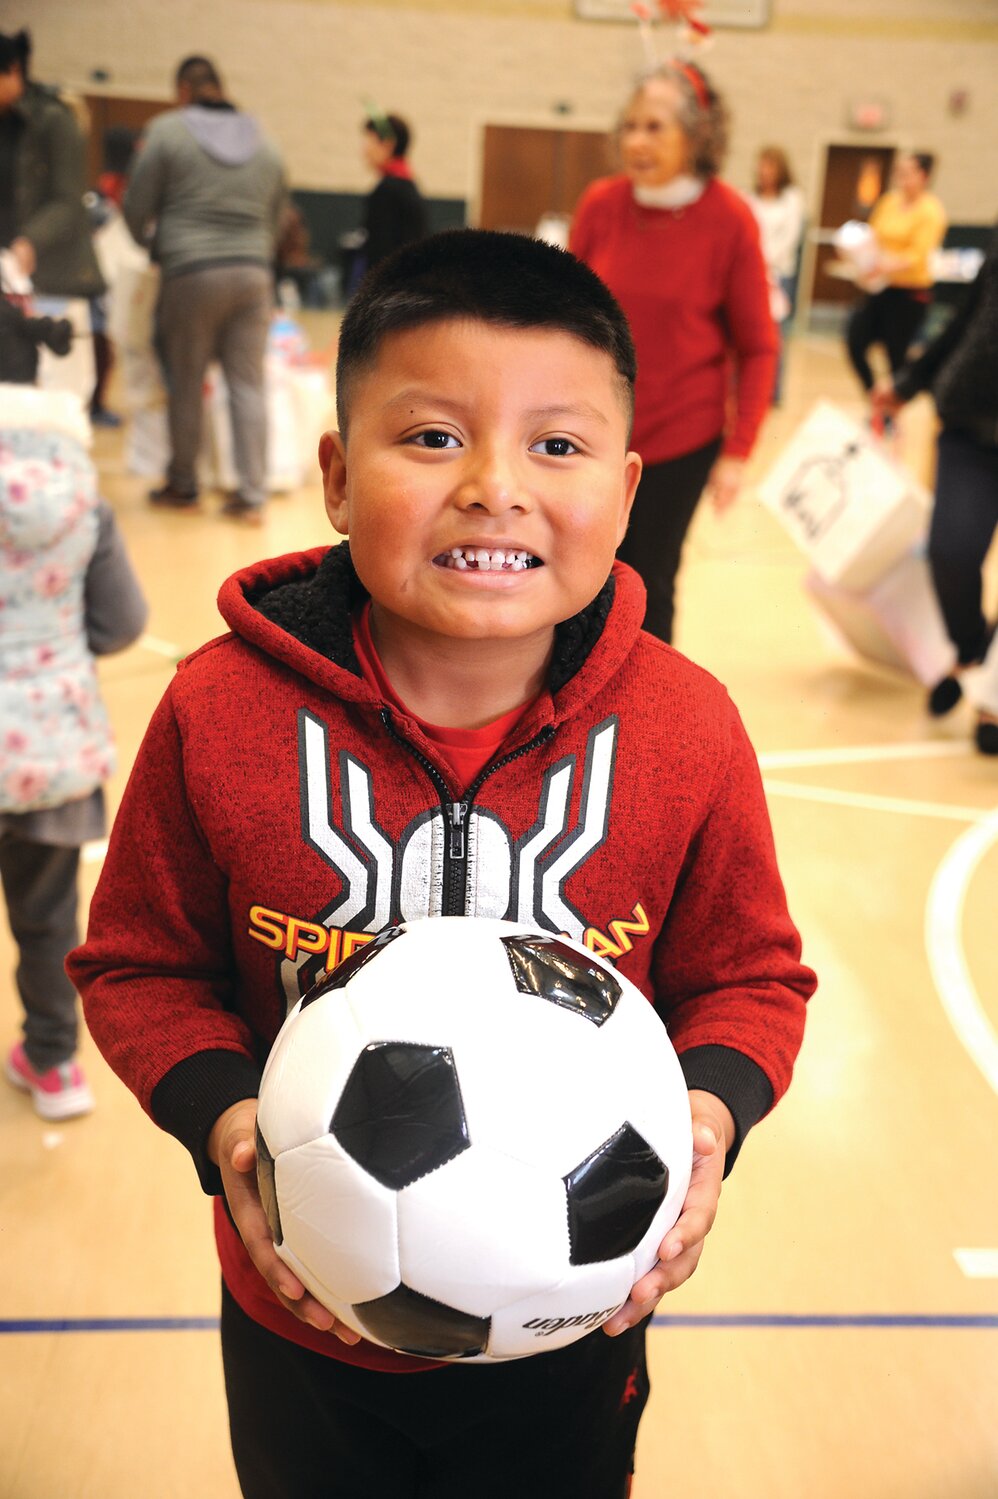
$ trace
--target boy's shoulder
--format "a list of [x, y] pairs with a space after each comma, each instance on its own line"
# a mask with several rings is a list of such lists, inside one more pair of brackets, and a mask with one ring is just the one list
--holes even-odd
[[634, 659], [637, 672], [647, 685], [647, 690], [655, 695], [668, 697], [678, 693], [688, 702], [701, 702], [716, 708], [720, 703], [730, 703], [730, 698], [726, 687], [710, 670], [684, 654], [675, 647], [642, 630], [635, 645]]
[[740, 722], [739, 714], [724, 684], [707, 669], [664, 642], [642, 630], [609, 684], [611, 695], [618, 698], [618, 710], [640, 724], [643, 737], [665, 743], [674, 742], [677, 736], [690, 737], [711, 753], [725, 754], [735, 725]]

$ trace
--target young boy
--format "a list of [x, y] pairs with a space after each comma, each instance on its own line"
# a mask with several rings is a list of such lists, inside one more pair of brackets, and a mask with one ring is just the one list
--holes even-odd
[[[448, 1499], [621, 1499], [628, 1492], [638, 1417], [647, 1397], [644, 1327], [659, 1298], [691, 1275], [714, 1217], [721, 1181], [748, 1131], [787, 1087], [813, 982], [787, 911], [755, 759], [733, 705], [713, 678], [640, 630], [645, 598], [636, 574], [614, 561], [641, 467], [627, 447], [636, 365], [626, 321], [602, 282], [567, 253], [523, 237], [467, 230], [440, 235], [398, 252], [367, 278], [344, 318], [338, 364], [339, 426], [319, 443], [328, 517], [350, 542], [264, 562], [229, 579], [219, 597], [230, 632], [186, 660], [154, 716], [119, 813], [85, 944], [70, 961], [96, 1042], [154, 1119], [191, 1149], [205, 1191], [216, 1194], [215, 1229], [224, 1277], [222, 1335], [233, 1450], [246, 1499], [318, 1499], [319, 1495]], [[332, 1319], [276, 1256], [255, 1184], [253, 1135], [259, 1071], [288, 1007], [326, 970], [395, 919], [448, 915], [503, 916], [582, 939], [640, 985], [668, 1024], [689, 1084], [696, 1156], [688, 1198], [655, 1266], [604, 1329], [563, 1350], [497, 1366], [439, 1366], [372, 1346]]]

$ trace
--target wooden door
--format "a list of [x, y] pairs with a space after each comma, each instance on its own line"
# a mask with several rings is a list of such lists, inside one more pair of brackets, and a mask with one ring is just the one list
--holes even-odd
[[113, 97], [104, 95], [85, 95], [85, 102], [91, 119], [87, 144], [87, 184], [92, 187], [105, 166], [104, 146], [106, 132], [114, 127], [134, 131], [137, 136], [152, 117], [174, 106], [171, 101]]
[[830, 145], [827, 150], [819, 226], [819, 240], [814, 261], [811, 300], [826, 303], [848, 303], [856, 299], [856, 289], [852, 283], [829, 274], [825, 268], [828, 262], [836, 258], [834, 246], [821, 242], [821, 232], [827, 235], [850, 219], [866, 219], [877, 199], [887, 187], [895, 150], [892, 146]]
[[480, 228], [533, 233], [541, 218], [548, 214], [570, 216], [583, 189], [594, 179], [613, 171], [607, 134], [597, 131], [485, 125], [479, 220]]

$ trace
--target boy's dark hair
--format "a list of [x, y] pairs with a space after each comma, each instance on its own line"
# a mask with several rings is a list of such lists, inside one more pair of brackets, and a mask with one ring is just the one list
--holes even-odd
[[27, 80], [31, 50], [31, 41], [30, 34], [25, 28], [12, 35], [0, 33], [0, 72], [8, 73], [17, 65], [22, 75]]
[[193, 55], [186, 58], [178, 65], [175, 76], [175, 86], [186, 85], [196, 94], [205, 89], [211, 92], [222, 93], [222, 83], [220, 75], [212, 61], [206, 57]]
[[404, 158], [407, 154], [411, 141], [411, 130], [407, 122], [400, 116], [393, 114], [373, 115], [366, 120], [365, 128], [384, 141], [391, 141], [393, 147], [392, 154], [394, 158]]
[[568, 333], [609, 356], [619, 374], [628, 409], [632, 412], [637, 359], [625, 314], [599, 277], [569, 252], [521, 234], [461, 228], [440, 233], [403, 247], [377, 265], [363, 280], [348, 307], [341, 327], [337, 365], [337, 413], [340, 430], [346, 436], [353, 385], [357, 377], [375, 363], [383, 338], [393, 333], [438, 321], [464, 319], [510, 328], [539, 329]]

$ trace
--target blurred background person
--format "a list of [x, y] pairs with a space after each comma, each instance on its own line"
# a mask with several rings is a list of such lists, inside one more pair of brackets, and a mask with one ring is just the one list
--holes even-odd
[[645, 463], [628, 530], [617, 554], [641, 574], [648, 592], [645, 628], [665, 641], [672, 639], [675, 584], [683, 543], [701, 494], [708, 486], [718, 512], [731, 505], [740, 491], [745, 464], [772, 396], [778, 342], [769, 304], [768, 281], [753, 213], [740, 194], [717, 178], [727, 146], [728, 120], [725, 104], [701, 70], [687, 63], [669, 62], [647, 76], [631, 96], [617, 130], [623, 173], [591, 183], [578, 201], [568, 247], [601, 276], [628, 315], [639, 357], [633, 444]]
[[[998, 225], [986, 255], [963, 303], [943, 330], [919, 356], [879, 383], [873, 394], [874, 411], [889, 415], [922, 390], [932, 392], [942, 428], [939, 438], [934, 503], [929, 534], [928, 555], [933, 581], [949, 635], [957, 651], [957, 670], [931, 688], [928, 711], [936, 717], [949, 712], [962, 697], [961, 673], [966, 667], [985, 660], [996, 627], [984, 617], [982, 598], [982, 570], [998, 525]], [[984, 753], [998, 753], [998, 713], [982, 712], [976, 730], [977, 745]]]
[[90, 417], [94, 425], [115, 428], [121, 425], [121, 418], [107, 407], [106, 400], [107, 389], [114, 364], [114, 349], [108, 330], [109, 300], [115, 272], [114, 257], [101, 252], [115, 230], [127, 237], [121, 210], [138, 133], [125, 127], [113, 127], [105, 132], [103, 142], [103, 166], [92, 189], [85, 198], [99, 263], [108, 290], [90, 300], [94, 349], [95, 383], [90, 400]]
[[933, 283], [932, 256], [942, 243], [946, 228], [946, 215], [940, 200], [928, 190], [935, 158], [927, 153], [905, 153], [896, 160], [892, 175], [892, 187], [877, 200], [868, 219], [878, 250], [872, 267], [858, 283], [868, 293], [851, 310], [846, 329], [846, 343], [849, 359], [865, 391], [872, 391], [875, 379], [868, 359], [869, 349], [878, 344], [884, 348], [891, 372], [898, 371], [922, 324], [931, 301]]
[[796, 304], [799, 258], [805, 220], [804, 196], [795, 183], [786, 153], [778, 146], [766, 146], [758, 153], [753, 191], [747, 197], [758, 225], [763, 255], [770, 283], [770, 308], [780, 333], [780, 350], [772, 404], [780, 404], [786, 353], [786, 343]]
[[47, 1120], [60, 1120], [91, 1111], [94, 1099], [76, 1055], [79, 1027], [75, 989], [65, 973], [64, 958], [77, 943], [78, 871], [82, 844], [106, 836], [104, 785], [115, 766], [113, 741], [93, 658], [124, 649], [144, 630], [148, 610], [109, 505], [98, 496], [96, 472], [86, 450], [90, 430], [80, 406], [68, 392], [35, 389], [39, 344], [66, 356], [72, 331], [68, 321], [26, 316], [16, 300], [0, 297], [0, 612], [4, 621], [0, 637], [0, 871], [9, 925], [17, 949], [16, 984], [24, 1014], [23, 1037], [7, 1053], [7, 1081], [32, 1097], [36, 1111]]
[[408, 123], [396, 114], [381, 115], [372, 114], [364, 124], [362, 151], [365, 162], [378, 176], [379, 180], [366, 199], [364, 218], [365, 241], [360, 257], [365, 271], [405, 244], [423, 238], [428, 232], [426, 206], [415, 181], [407, 158], [412, 136]]
[[203, 378], [210, 362], [220, 361], [228, 393], [238, 488], [224, 503], [223, 514], [254, 524], [262, 523], [265, 501], [267, 417], [264, 389], [264, 359], [273, 304], [273, 262], [286, 189], [282, 161], [256, 120], [227, 101], [219, 72], [208, 58], [193, 56], [180, 63], [175, 78], [178, 107], [156, 116], [143, 133], [122, 205], [125, 221], [138, 244], [148, 245], [162, 275], [157, 311], [157, 347], [166, 373], [171, 454], [164, 484], [148, 495], [153, 504], [188, 510], [198, 505], [197, 459], [201, 441]]
[[0, 34], [0, 248], [9, 248], [36, 292], [45, 296], [92, 298], [105, 290], [92, 242], [85, 204], [85, 142], [73, 111], [56, 91], [30, 78], [31, 39], [27, 30], [12, 35]]

